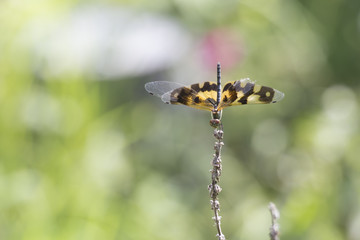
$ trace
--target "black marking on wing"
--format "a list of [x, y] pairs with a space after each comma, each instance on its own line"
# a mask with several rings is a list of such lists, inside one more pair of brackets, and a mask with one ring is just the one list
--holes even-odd
[[210, 82], [205, 82], [203, 86], [200, 90], [205, 92], [206, 91], [217, 91], [217, 84], [215, 83], [210, 84]]
[[236, 84], [235, 87], [236, 91], [239, 92], [243, 92], [244, 96], [243, 96], [237, 101], [242, 104], [247, 104], [247, 101], [248, 97], [254, 93], [254, 88], [255, 84], [250, 82], [249, 82], [247, 83], [246, 83], [245, 87], [241, 87], [241, 84]]
[[230, 82], [226, 84], [223, 89], [223, 92], [227, 90], [232, 86], [234, 85]]
[[259, 101], [266, 103], [271, 103], [274, 97], [274, 93], [275, 93], [274, 89], [269, 87], [263, 86], [261, 88], [259, 92], [254, 93], [254, 95], [259, 95]]
[[200, 88], [199, 83], [195, 83], [197, 84], [192, 84], [191, 86], [191, 90], [192, 88], [195, 92], [199, 92], [200, 90]]
[[[197, 84], [193, 84], [189, 87], [193, 90], [198, 93], [199, 92], [206, 92], [215, 91], [217, 90], [217, 86], [216, 83], [204, 82], [203, 84], [195, 83]], [[203, 85], [202, 86], [202, 87], [199, 86]]]
[[[223, 103], [230, 104], [236, 100], [237, 98], [237, 90], [233, 83], [227, 83], [224, 88], [222, 92], [225, 93], [223, 98], [222, 101]], [[228, 96], [226, 95], [227, 93], [228, 95]]]
[[185, 105], [190, 105], [192, 101], [192, 96], [197, 93], [195, 93], [192, 89], [185, 87], [176, 89], [172, 92], [171, 93], [171, 97], [170, 101], [172, 105], [173, 104], [179, 103]]
[[194, 102], [198, 104], [198, 103], [202, 102], [201, 101], [199, 97], [195, 97], [194, 100]]
[[206, 101], [207, 102], [211, 103], [215, 108], [216, 105], [216, 101], [212, 98], [207, 98]]

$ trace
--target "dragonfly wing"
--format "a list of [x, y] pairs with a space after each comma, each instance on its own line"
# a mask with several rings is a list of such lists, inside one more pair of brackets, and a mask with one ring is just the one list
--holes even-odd
[[[147, 92], [148, 92], [152, 95], [162, 98], [163, 95], [174, 90], [178, 88], [184, 87], [185, 85], [178, 83], [174, 82], [162, 81], [157, 81], [153, 82], [150, 82], [145, 84], [145, 88]], [[164, 99], [163, 101], [165, 102]]]
[[242, 80], [230, 82], [226, 83], [223, 90], [222, 95], [221, 101], [219, 105], [219, 110], [220, 110], [228, 106], [250, 104], [260, 104], [275, 103], [279, 101], [284, 97], [284, 93], [281, 92], [273, 88], [259, 85], [249, 79], [242, 79]]
[[184, 86], [184, 85], [172, 82], [150, 82], [145, 85], [145, 89], [151, 94], [157, 96], [161, 98], [163, 102], [170, 104], [180, 104], [199, 109], [211, 111], [216, 104], [216, 91], [217, 87], [216, 83], [212, 82], [207, 82], [194, 84], [190, 86]]

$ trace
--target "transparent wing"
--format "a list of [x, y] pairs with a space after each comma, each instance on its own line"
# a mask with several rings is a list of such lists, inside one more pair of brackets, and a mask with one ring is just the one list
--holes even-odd
[[[153, 82], [150, 82], [145, 84], [145, 88], [147, 92], [148, 92], [152, 95], [162, 98], [163, 95], [172, 91], [178, 88], [184, 87], [185, 85], [178, 83], [174, 82], [162, 81], [157, 81]], [[165, 102], [164, 99], [163, 101]]]

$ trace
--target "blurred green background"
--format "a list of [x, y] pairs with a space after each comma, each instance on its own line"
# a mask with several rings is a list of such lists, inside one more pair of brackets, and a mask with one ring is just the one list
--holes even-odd
[[0, 239], [141, 239], [216, 239], [207, 186], [209, 182], [214, 140], [209, 113], [181, 106], [170, 106], [147, 94], [143, 87], [146, 82], [158, 80], [176, 81], [186, 84], [216, 80], [216, 62], [221, 61], [223, 82], [249, 77], [260, 84], [273, 87], [285, 93], [285, 98], [277, 104], [244, 106], [228, 108], [223, 113], [224, 134], [222, 189], [220, 196], [223, 232], [228, 239], [268, 239], [270, 216], [267, 209], [268, 202], [275, 202], [281, 213], [281, 239], [295, 239], [360, 240], [360, 138], [359, 131], [360, 55], [360, 0], [298, 0], [188, 1], [89, 1], [1, 0], [0, 5]]

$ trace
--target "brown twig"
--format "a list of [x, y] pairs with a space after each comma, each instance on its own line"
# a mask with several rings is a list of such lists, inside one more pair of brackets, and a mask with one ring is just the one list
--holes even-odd
[[211, 199], [210, 201], [211, 207], [214, 212], [214, 219], [217, 230], [217, 234], [218, 240], [225, 240], [225, 237], [222, 232], [221, 227], [221, 217], [219, 214], [220, 208], [220, 204], [218, 199], [218, 195], [222, 189], [218, 184], [220, 180], [221, 170], [222, 172], [221, 155], [221, 149], [224, 144], [222, 141], [223, 137], [223, 129], [220, 120], [216, 119], [212, 119], [210, 123], [211, 126], [216, 127], [214, 131], [214, 136], [217, 140], [215, 143], [214, 148], [215, 152], [214, 157], [211, 163], [213, 167], [211, 171], [211, 183], [208, 187]]

